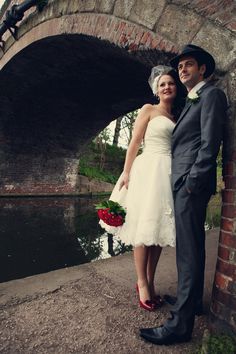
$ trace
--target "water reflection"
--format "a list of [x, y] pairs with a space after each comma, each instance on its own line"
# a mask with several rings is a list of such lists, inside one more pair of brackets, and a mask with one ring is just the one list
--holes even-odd
[[0, 282], [23, 277], [65, 267], [84, 263], [116, 255], [131, 249], [126, 247], [118, 240], [114, 239], [111, 235], [104, 233], [98, 224], [97, 214], [94, 211], [94, 205], [100, 199], [88, 198], [44, 198], [4, 198], [0, 199], [0, 237], [1, 241], [0, 254]]

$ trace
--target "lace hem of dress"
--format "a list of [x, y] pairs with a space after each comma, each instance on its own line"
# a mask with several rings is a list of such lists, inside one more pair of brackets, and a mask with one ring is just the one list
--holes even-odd
[[115, 236], [117, 236], [127, 245], [131, 245], [135, 247], [141, 246], [145, 246], [158, 245], [162, 247], [170, 246], [175, 248], [176, 242], [175, 223], [172, 211], [172, 208], [166, 209], [158, 223], [156, 220], [146, 220], [145, 222], [141, 220], [129, 220], [121, 226], [117, 227], [110, 226], [106, 224], [101, 220], [99, 222], [100, 226], [105, 229], [105, 231]]

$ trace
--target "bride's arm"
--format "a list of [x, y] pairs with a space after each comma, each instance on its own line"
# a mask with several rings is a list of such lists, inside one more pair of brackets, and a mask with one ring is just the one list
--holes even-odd
[[137, 155], [140, 146], [144, 136], [150, 117], [151, 110], [153, 106], [149, 104], [145, 104], [141, 109], [136, 120], [134, 125], [134, 129], [132, 134], [132, 138], [128, 147], [125, 160], [124, 167], [120, 184], [120, 189], [125, 185], [126, 188], [128, 188], [129, 176], [132, 165], [134, 160]]

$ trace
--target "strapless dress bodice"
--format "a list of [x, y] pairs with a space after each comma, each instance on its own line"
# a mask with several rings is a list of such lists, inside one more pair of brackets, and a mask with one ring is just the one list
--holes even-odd
[[149, 122], [145, 134], [143, 149], [143, 153], [155, 153], [171, 155], [171, 139], [173, 130], [176, 124], [168, 118], [162, 115], [152, 118]]

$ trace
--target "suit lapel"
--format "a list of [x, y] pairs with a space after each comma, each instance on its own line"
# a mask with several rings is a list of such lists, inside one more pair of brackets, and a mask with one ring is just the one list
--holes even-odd
[[[185, 104], [185, 106], [177, 122], [173, 131], [173, 133], [174, 133], [180, 122], [184, 117], [190, 108], [193, 103], [189, 102]], [[208, 82], [197, 91], [197, 92], [200, 96], [204, 90], [209, 86], [211, 86], [211, 83]]]
[[186, 114], [190, 108], [191, 106], [191, 102], [190, 102], [188, 103], [187, 103], [183, 109], [183, 110], [177, 122], [173, 131], [173, 134], [179, 124], [180, 122]]
[[209, 82], [208, 82], [200, 88], [197, 92], [200, 96], [205, 89], [206, 88], [209, 86], [211, 86], [213, 85]]

